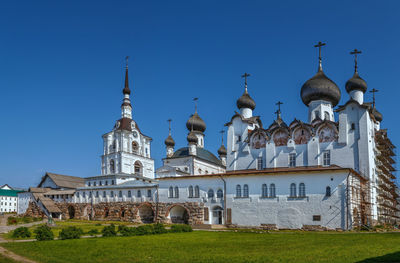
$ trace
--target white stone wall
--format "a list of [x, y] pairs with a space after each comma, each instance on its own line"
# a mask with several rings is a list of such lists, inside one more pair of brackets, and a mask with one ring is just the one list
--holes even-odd
[[17, 212], [18, 198], [19, 197], [5, 196], [0, 196], [0, 212]]
[[[259, 226], [263, 224], [275, 224], [280, 228], [300, 228], [304, 225], [319, 225], [330, 228], [345, 228], [351, 225], [351, 215], [346, 214], [346, 188], [348, 172], [312, 172], [304, 173], [280, 174], [272, 174], [248, 176], [225, 176], [226, 184], [226, 198], [227, 208], [232, 209], [232, 223], [242, 226]], [[203, 202], [208, 209], [210, 214], [208, 223], [213, 222], [212, 213], [215, 207], [224, 207], [224, 199], [208, 198], [207, 193], [212, 188], [215, 197], [218, 189], [224, 190], [224, 184], [220, 176], [202, 176], [190, 178], [164, 178], [159, 180], [159, 194], [160, 202]], [[299, 183], [305, 183], [306, 197], [298, 198], [290, 198], [290, 186], [292, 182], [296, 184], [297, 195], [299, 192]], [[268, 193], [270, 184], [275, 184], [275, 198], [262, 197], [262, 184], [268, 184]], [[245, 183], [249, 189], [249, 197], [236, 197], [236, 186], [241, 185], [242, 193]], [[198, 185], [200, 189], [200, 198], [189, 198], [189, 187]], [[331, 188], [332, 195], [328, 198], [325, 194], [327, 185]], [[321, 221], [313, 221], [313, 215], [321, 216]], [[179, 188], [179, 197], [175, 198], [175, 187]], [[169, 190], [172, 186], [174, 195], [170, 197]]]

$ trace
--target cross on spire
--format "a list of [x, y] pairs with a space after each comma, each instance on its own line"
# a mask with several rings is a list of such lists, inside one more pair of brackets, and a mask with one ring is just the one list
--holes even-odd
[[375, 93], [379, 91], [380, 90], [378, 90], [374, 88], [370, 91], [373, 95], [373, 108], [375, 108]]
[[129, 56], [126, 56], [125, 58], [126, 64], [126, 68], [128, 68], [128, 64]]
[[318, 44], [314, 45], [314, 47], [318, 47], [319, 51], [319, 55], [318, 60], [319, 58], [319, 64], [318, 71], [322, 71], [322, 62], [321, 51], [321, 47], [326, 45], [326, 43], [324, 43], [320, 41], [319, 40]]
[[194, 98], [193, 99], [195, 106], [195, 113], [197, 113], [197, 104], [198, 98], [196, 97]]
[[167, 120], [169, 124], [169, 135], [171, 135], [171, 125], [172, 119], [169, 119]]
[[280, 106], [284, 103], [280, 101], [279, 101], [275, 104], [278, 106], [278, 110], [274, 113], [277, 115], [277, 119], [281, 119], [281, 110]]
[[245, 90], [247, 93], [247, 77], [248, 77], [251, 75], [245, 72], [241, 77], [245, 79]]
[[220, 132], [221, 134], [222, 144], [223, 146], [224, 142], [223, 137], [225, 132], [226, 131], [222, 130]]
[[355, 66], [354, 64], [355, 69], [355, 73], [359, 72], [358, 71], [357, 59], [357, 55], [363, 53], [359, 50], [355, 49], [349, 53], [352, 55], [354, 55], [354, 60]]

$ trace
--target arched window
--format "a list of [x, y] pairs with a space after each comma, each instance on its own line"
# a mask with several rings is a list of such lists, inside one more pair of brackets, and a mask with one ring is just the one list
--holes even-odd
[[249, 188], [247, 184], [246, 183], [243, 187], [243, 197], [249, 197]]
[[89, 188], [91, 186], [91, 182], [89, 180], [88, 184]]
[[119, 191], [119, 197], [122, 198], [122, 191]]
[[296, 184], [294, 183], [293, 182], [290, 186], [290, 197], [296, 197]]
[[236, 187], [236, 197], [241, 197], [241, 187], [242, 186], [238, 185]]
[[147, 191], [147, 197], [151, 198], [152, 196], [152, 192], [149, 188]]
[[208, 198], [214, 198], [214, 193], [213, 189], [209, 189], [208, 194]]
[[132, 151], [133, 153], [137, 153], [139, 148], [138, 143], [135, 141], [133, 141], [132, 144]]
[[131, 198], [132, 196], [130, 189], [128, 192], [128, 198]]
[[97, 190], [96, 192], [96, 198], [100, 197], [99, 196], [99, 192]]
[[77, 198], [79, 198], [79, 192], [76, 193]]
[[96, 180], [93, 184], [93, 186], [96, 186]]
[[106, 198], [106, 191], [103, 191], [103, 198]]
[[269, 196], [272, 198], [275, 198], [276, 196], [276, 189], [275, 184], [270, 184]]
[[137, 193], [137, 197], [140, 198], [141, 198], [141, 190], [138, 190]]
[[306, 195], [305, 185], [304, 183], [300, 183], [299, 186], [299, 196], [301, 197], [305, 197]]
[[173, 188], [171, 185], [169, 188], [169, 197], [172, 198], [173, 198], [174, 194], [173, 196]]
[[114, 160], [110, 160], [110, 171], [111, 173], [115, 173], [115, 164]]
[[141, 162], [137, 161], [136, 161], [134, 165], [134, 171], [136, 175], [142, 176], [142, 166]]
[[114, 197], [114, 192], [112, 190], [110, 193], [110, 197]]
[[192, 198], [193, 196], [193, 186], [189, 186], [189, 190], [188, 188], [189, 194], [189, 198]]
[[99, 181], [99, 186], [102, 186], [102, 181]]
[[107, 186], [108, 185], [108, 181], [105, 181], [105, 185]]
[[196, 185], [195, 188], [195, 197], [198, 198], [199, 198], [200, 195], [199, 186]]
[[86, 196], [86, 192], [83, 192], [83, 198], [87, 197]]
[[222, 189], [218, 189], [217, 192], [217, 198], [223, 198], [223, 193]]
[[111, 180], [111, 184], [114, 185], [114, 180]]
[[330, 186], [327, 186], [326, 189], [326, 196], [329, 197], [331, 196], [331, 190]]
[[117, 140], [114, 140], [112, 146], [112, 150], [115, 151], [117, 150]]
[[175, 198], [179, 198], [179, 189], [176, 185], [175, 190]]
[[326, 110], [324, 113], [324, 119], [326, 120], [330, 120], [330, 116], [328, 112]]
[[262, 187], [262, 197], [268, 197], [267, 189], [267, 185], [265, 184], [263, 184]]

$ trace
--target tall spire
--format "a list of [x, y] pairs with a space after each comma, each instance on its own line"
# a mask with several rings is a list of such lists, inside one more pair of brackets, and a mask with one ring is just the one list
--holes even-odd
[[128, 73], [128, 61], [129, 57], [128, 56], [124, 59], [126, 59], [125, 76], [125, 86], [123, 90], [124, 98], [123, 97], [123, 102], [121, 106], [122, 110], [122, 117], [131, 119], [132, 117], [132, 108], [130, 98], [130, 94], [131, 92], [129, 88]]
[[358, 73], [358, 68], [357, 59], [357, 55], [363, 53], [359, 50], [355, 49], [351, 52], [349, 53], [352, 55], [354, 55], [354, 67], [355, 73]]
[[128, 73], [128, 62], [129, 56], [126, 56], [126, 60], [125, 75], [125, 85], [123, 90], [123, 94], [128, 94], [129, 96], [131, 92], [129, 88]]
[[318, 56], [319, 61], [318, 72], [322, 71], [322, 62], [321, 51], [321, 47], [326, 45], [326, 43], [321, 43], [323, 42], [319, 41], [318, 44], [314, 45], [314, 47], [318, 47], [319, 51], [319, 58]]

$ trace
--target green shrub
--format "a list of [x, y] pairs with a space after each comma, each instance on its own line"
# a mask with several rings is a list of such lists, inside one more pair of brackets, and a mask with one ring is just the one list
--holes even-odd
[[17, 218], [15, 217], [11, 216], [7, 218], [7, 223], [8, 225], [12, 225], [17, 224]]
[[94, 236], [98, 234], [99, 234], [99, 233], [98, 229], [92, 229], [87, 232], [90, 236]]
[[50, 227], [46, 225], [43, 225], [38, 227], [34, 230], [35, 236], [35, 238], [39, 241], [49, 240], [53, 240], [54, 239], [54, 235]]
[[153, 225], [142, 225], [137, 227], [136, 228], [135, 235], [141, 236], [142, 235], [149, 235], [154, 233], [154, 230]]
[[166, 230], [168, 229], [165, 229], [164, 225], [160, 223], [157, 223], [153, 225], [153, 233], [156, 234], [161, 234], [169, 232]]
[[182, 232], [191, 232], [193, 231], [191, 226], [190, 225], [182, 224], [177, 224], [175, 225], [171, 225], [170, 233], [171, 232], [175, 233]]
[[109, 237], [116, 236], [117, 234], [114, 223], [109, 226], [105, 226], [102, 231], [102, 236], [105, 237]]
[[95, 226], [101, 226], [103, 224], [99, 223], [96, 223]]
[[12, 237], [15, 238], [27, 238], [31, 237], [31, 233], [27, 227], [20, 227], [16, 229], [15, 229], [12, 234]]
[[68, 239], [78, 239], [83, 235], [83, 231], [81, 228], [73, 226], [68, 226], [70, 227], [63, 228], [60, 233], [59, 236], [59, 238], [63, 240]]

